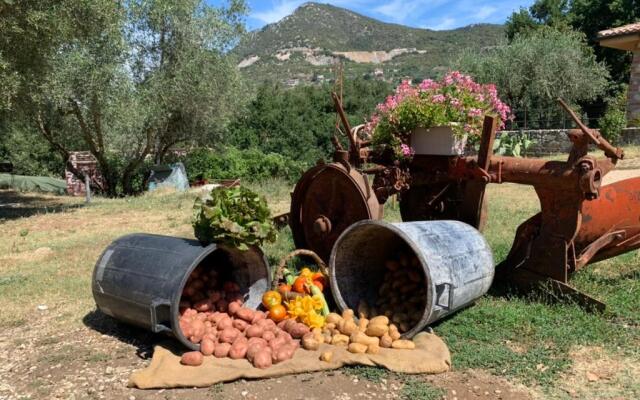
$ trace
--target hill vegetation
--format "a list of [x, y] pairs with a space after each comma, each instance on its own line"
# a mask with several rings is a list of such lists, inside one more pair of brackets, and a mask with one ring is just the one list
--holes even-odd
[[[382, 69], [386, 80], [395, 80], [404, 76], [419, 77], [430, 77], [438, 74], [439, 69], [446, 68], [452, 55], [465, 48], [481, 48], [498, 44], [504, 38], [504, 29], [502, 25], [479, 24], [453, 30], [439, 31], [415, 28], [382, 22], [339, 7], [325, 4], [305, 3], [289, 16], [276, 23], [270, 24], [259, 30], [250, 32], [232, 52], [247, 64], [243, 71], [254, 80], [275, 79], [281, 81], [295, 79], [310, 81], [321, 75], [328, 79], [332, 64], [341, 59], [345, 62], [345, 74], [350, 77], [372, 75], [376, 69]], [[354, 62], [354, 58], [364, 59], [371, 58], [374, 62]], [[352, 52], [377, 52], [369, 57], [365, 54], [348, 54]], [[395, 57], [385, 60], [389, 56], [381, 53], [394, 51]]]

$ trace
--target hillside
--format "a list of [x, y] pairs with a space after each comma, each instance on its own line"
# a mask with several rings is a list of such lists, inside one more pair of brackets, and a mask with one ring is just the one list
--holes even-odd
[[369, 75], [388, 80], [394, 80], [404, 76], [423, 77], [436, 75], [438, 70], [446, 69], [449, 59], [463, 48], [480, 48], [497, 44], [503, 38], [503, 27], [499, 25], [474, 25], [449, 31], [436, 31], [386, 23], [361, 15], [346, 9], [325, 4], [305, 3], [289, 16], [276, 23], [267, 25], [261, 29], [250, 33], [233, 51], [240, 61], [239, 68], [254, 80], [275, 79], [295, 84], [299, 81], [321, 81], [330, 78], [332, 65], [338, 60], [345, 61], [345, 72], [346, 76]]

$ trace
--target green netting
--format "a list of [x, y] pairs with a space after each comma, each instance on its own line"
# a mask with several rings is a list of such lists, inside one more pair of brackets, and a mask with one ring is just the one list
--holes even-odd
[[65, 194], [67, 188], [64, 180], [47, 177], [41, 177], [27, 176], [8, 174], [0, 174], [0, 189], [10, 189], [19, 191], [34, 192], [34, 191], [58, 194]]

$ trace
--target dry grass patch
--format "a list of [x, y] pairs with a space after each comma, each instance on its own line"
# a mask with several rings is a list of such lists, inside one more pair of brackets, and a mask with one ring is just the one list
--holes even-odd
[[571, 350], [570, 356], [573, 361], [571, 368], [563, 377], [561, 388], [573, 398], [586, 399], [635, 399], [640, 398], [640, 361], [606, 350], [599, 346], [579, 346]]

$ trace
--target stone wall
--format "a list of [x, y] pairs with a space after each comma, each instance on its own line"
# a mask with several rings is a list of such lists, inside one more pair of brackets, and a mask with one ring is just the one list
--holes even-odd
[[[512, 131], [504, 131], [499, 133], [498, 138], [502, 135], [517, 134], [527, 134], [534, 142], [527, 152], [527, 156], [532, 157], [537, 157], [560, 153], [568, 153], [571, 147], [571, 143], [568, 138], [567, 133], [568, 129], [554, 129], [550, 130], [534, 130]], [[640, 128], [625, 128], [622, 133], [619, 145], [623, 146], [628, 145], [640, 145]]]
[[630, 84], [629, 87], [627, 110], [628, 120], [632, 121], [640, 118], [640, 51], [635, 51], [633, 57], [633, 62], [631, 68]]

